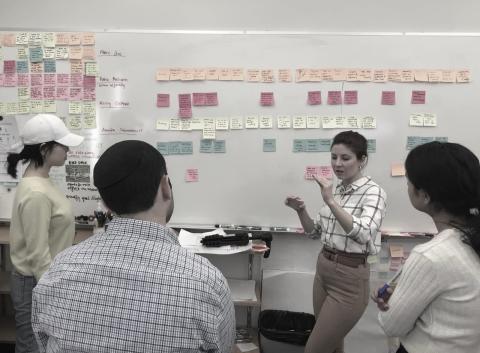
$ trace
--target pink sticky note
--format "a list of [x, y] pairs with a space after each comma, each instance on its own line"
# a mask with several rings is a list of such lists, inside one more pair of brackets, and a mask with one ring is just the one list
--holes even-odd
[[260, 103], [261, 106], [273, 106], [274, 104], [274, 93], [272, 92], [261, 92]]
[[69, 86], [70, 84], [70, 74], [59, 73], [58, 75], [57, 73], [57, 85], [60, 86]]
[[156, 106], [159, 107], [169, 107], [170, 105], [170, 98], [169, 94], [157, 94], [157, 99]]
[[328, 96], [327, 103], [330, 105], [337, 105], [342, 104], [342, 98], [341, 91], [328, 91]]
[[206, 101], [205, 105], [208, 106], [217, 106], [218, 104], [218, 99], [217, 92], [207, 92], [209, 93], [205, 93], [206, 97]]
[[69, 98], [69, 87], [56, 87], [56, 99], [59, 100], [68, 100]]
[[317, 105], [321, 104], [321, 91], [309, 91], [308, 94], [308, 104], [311, 105]]
[[48, 74], [44, 74], [44, 85], [53, 86], [57, 85], [56, 84], [56, 74], [54, 73], [46, 73]]
[[19, 87], [28, 87], [30, 84], [30, 75], [28, 74], [23, 73], [21, 74], [17, 74], [17, 83]]
[[317, 175], [318, 167], [316, 166], [306, 166], [304, 176], [306, 180], [311, 180], [315, 179], [312, 177], [315, 175]]
[[14, 60], [6, 60], [4, 61], [4, 65], [3, 72], [6, 74], [12, 74], [16, 73], [16, 61]]
[[206, 104], [206, 94], [204, 93], [194, 93], [192, 94], [193, 98], [193, 106], [205, 106]]
[[72, 101], [82, 100], [83, 96], [82, 88], [78, 87], [71, 87], [69, 90], [69, 99]]
[[190, 107], [186, 107], [184, 108], [180, 108], [179, 111], [179, 117], [182, 118], [191, 118], [192, 116], [192, 108]]
[[412, 91], [411, 102], [411, 104], [425, 104], [426, 92], [427, 91], [414, 91], [416, 90]]
[[316, 175], [319, 175], [328, 179], [332, 179], [333, 177], [333, 171], [331, 167], [329, 166], [320, 166], [319, 169], [320, 167], [318, 174]]
[[84, 88], [83, 91], [83, 100], [86, 101], [95, 101], [96, 99], [96, 91], [95, 87], [90, 87], [88, 88]]
[[13, 87], [17, 86], [18, 81], [17, 74], [5, 74], [4, 77], [4, 86], [7, 87]]
[[43, 99], [43, 87], [41, 86], [37, 86], [35, 87], [31, 87], [30, 90], [30, 95], [31, 99]]
[[199, 180], [199, 178], [198, 169], [187, 169], [185, 175], [185, 181], [188, 182], [198, 182]]
[[34, 86], [42, 86], [43, 84], [43, 74], [34, 73], [30, 75], [30, 80], [32, 88]]
[[83, 87], [86, 88], [95, 88], [96, 86], [96, 77], [94, 76], [84, 76], [83, 79]]
[[382, 95], [381, 102], [382, 105], [395, 105], [395, 91], [382, 91]]
[[185, 108], [191, 108], [192, 104], [191, 103], [191, 95], [189, 94], [179, 94], [178, 97], [179, 107], [180, 109]]
[[333, 176], [333, 172], [331, 167], [329, 166], [307, 166], [305, 170], [305, 179], [309, 180], [313, 180], [314, 179], [313, 175], [320, 176], [324, 177], [330, 180]]
[[351, 91], [345, 91], [344, 94], [344, 103], [347, 104], [357, 104], [358, 102], [358, 92], [355, 90]]
[[74, 73], [70, 75], [71, 85], [71, 87], [83, 87], [83, 75], [80, 73]]
[[3, 87], [4, 85], [5, 80], [5, 76], [4, 74], [0, 74], [0, 87]]
[[43, 98], [46, 99], [54, 100], [55, 98], [55, 86], [43, 86]]

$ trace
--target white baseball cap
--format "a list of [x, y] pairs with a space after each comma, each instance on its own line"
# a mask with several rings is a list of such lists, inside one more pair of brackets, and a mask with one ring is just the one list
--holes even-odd
[[83, 141], [84, 137], [70, 132], [60, 118], [52, 114], [38, 114], [26, 122], [20, 132], [20, 141], [11, 147], [14, 150], [21, 151], [24, 145], [33, 145], [53, 141], [66, 146], [71, 147], [80, 145]]

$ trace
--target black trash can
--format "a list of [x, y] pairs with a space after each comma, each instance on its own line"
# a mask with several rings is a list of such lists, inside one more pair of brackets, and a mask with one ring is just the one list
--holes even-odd
[[[311, 332], [315, 324], [315, 319], [314, 315], [308, 313], [279, 310], [265, 310], [260, 312], [258, 321], [259, 339], [259, 344], [263, 353], [269, 353], [268, 345], [272, 347], [270, 351], [280, 352], [283, 350], [286, 352], [293, 352], [293, 350], [303, 351], [303, 347], [306, 343]], [[298, 349], [294, 349], [291, 345], [298, 346]], [[281, 344], [271, 342], [281, 342]]]

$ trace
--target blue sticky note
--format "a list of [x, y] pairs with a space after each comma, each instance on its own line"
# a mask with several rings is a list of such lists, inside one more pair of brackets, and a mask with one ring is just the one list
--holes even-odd
[[200, 153], [212, 153], [213, 151], [213, 140], [209, 139], [202, 139], [200, 142]]
[[168, 149], [169, 155], [177, 155], [181, 154], [181, 142], [177, 141], [173, 141], [168, 143]]
[[53, 59], [45, 59], [44, 62], [44, 72], [47, 73], [56, 73], [56, 61]]
[[263, 139], [263, 152], [276, 152], [276, 139]]
[[376, 151], [376, 140], [374, 139], [367, 139], [367, 152], [370, 153], [375, 153]]
[[28, 62], [26, 61], [17, 61], [16, 64], [16, 69], [17, 73], [28, 73], [29, 71]]
[[320, 147], [319, 148], [319, 152], [330, 152], [331, 148], [332, 139], [319, 139], [319, 143]]
[[30, 58], [30, 62], [35, 63], [42, 62], [43, 60], [43, 51], [41, 47], [33, 47], [29, 49]]
[[180, 141], [180, 146], [181, 154], [193, 154], [193, 143], [190, 141], [182, 141], [181, 143]]
[[213, 152], [216, 153], [226, 153], [226, 147], [225, 140], [214, 140], [213, 143]]
[[166, 142], [158, 142], [157, 145], [157, 150], [163, 155], [167, 155], [169, 154], [168, 147], [168, 143]]
[[305, 140], [301, 139], [294, 139], [293, 142], [293, 152], [296, 153], [301, 152], [305, 152], [306, 150], [306, 145]]
[[433, 137], [429, 137], [413, 136], [408, 136], [407, 139], [407, 147], [406, 145], [407, 150], [410, 150], [419, 145], [420, 145], [433, 141], [434, 139]]

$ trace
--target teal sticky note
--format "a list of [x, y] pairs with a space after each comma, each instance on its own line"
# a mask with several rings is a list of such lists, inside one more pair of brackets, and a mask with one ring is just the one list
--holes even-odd
[[226, 147], [225, 140], [214, 140], [213, 143], [213, 152], [216, 153], [226, 153]]
[[320, 152], [320, 140], [318, 139], [306, 139], [305, 142], [305, 148], [306, 152]]
[[293, 142], [293, 152], [296, 153], [301, 152], [305, 152], [306, 150], [306, 145], [305, 140], [301, 139], [294, 139]]
[[181, 142], [177, 141], [173, 141], [168, 143], [168, 147], [169, 155], [177, 155], [181, 154]]
[[276, 139], [263, 139], [263, 152], [276, 152]]
[[212, 153], [213, 151], [213, 140], [209, 139], [202, 139], [200, 142], [200, 153]]
[[180, 146], [181, 154], [193, 154], [193, 143], [190, 141], [182, 141], [181, 143], [180, 141]]
[[16, 69], [17, 73], [28, 73], [29, 71], [28, 62], [26, 61], [17, 61], [16, 64]]
[[168, 147], [168, 143], [166, 142], [157, 142], [157, 150], [163, 155], [167, 155], [169, 154]]
[[319, 152], [330, 152], [331, 148], [332, 139], [319, 139]]
[[56, 61], [53, 59], [45, 59], [44, 62], [44, 72], [47, 73], [56, 73]]
[[410, 150], [414, 148], [419, 145], [427, 143], [433, 141], [433, 137], [429, 137], [413, 136], [408, 136], [407, 139], [407, 150]]
[[374, 139], [367, 139], [367, 152], [370, 153], [375, 153], [376, 151], [376, 140]]
[[43, 60], [43, 51], [41, 47], [33, 47], [29, 49], [30, 58], [30, 62], [35, 63], [42, 62]]
[[440, 142], [448, 142], [448, 137], [435, 137], [434, 140]]

